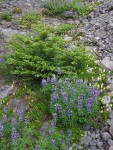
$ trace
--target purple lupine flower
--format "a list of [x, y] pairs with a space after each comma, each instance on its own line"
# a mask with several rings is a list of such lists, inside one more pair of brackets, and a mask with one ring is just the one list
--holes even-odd
[[74, 107], [74, 101], [73, 99], [70, 103], [70, 106], [73, 107]]
[[92, 96], [93, 100], [97, 99], [97, 97], [98, 97], [100, 93], [95, 87], [91, 87], [89, 91], [89, 94], [91, 98]]
[[60, 105], [58, 105], [58, 112], [61, 113], [62, 111], [62, 106]]
[[75, 83], [76, 86], [80, 86], [83, 82], [82, 78], [81, 80], [76, 80]]
[[55, 103], [54, 107], [56, 111], [58, 110], [58, 106], [60, 105], [56, 104]]
[[69, 138], [72, 134], [72, 131], [70, 130], [68, 130], [68, 136]]
[[65, 132], [62, 130], [60, 130], [60, 134], [63, 134]]
[[12, 128], [11, 138], [12, 140], [13, 141], [20, 137], [19, 134], [15, 128]]
[[62, 73], [61, 68], [60, 70], [60, 66], [57, 71], [58, 75], [61, 75]]
[[52, 129], [51, 131], [50, 129], [48, 132], [49, 135], [52, 135], [53, 133]]
[[4, 131], [4, 127], [0, 122], [0, 136], [2, 136]]
[[59, 95], [55, 92], [54, 91], [51, 95], [51, 100], [56, 101], [59, 99]]
[[17, 114], [19, 118], [18, 117], [19, 122], [22, 122], [23, 120], [23, 112], [21, 110], [17, 110], [16, 113]]
[[15, 126], [17, 122], [15, 118], [13, 117], [11, 120], [11, 125], [14, 126]]
[[62, 112], [61, 112], [63, 117], [67, 116], [66, 115], [66, 110], [62, 110]]
[[91, 104], [90, 103], [86, 103], [86, 108], [88, 112], [91, 112]]
[[72, 87], [70, 90], [70, 95], [73, 96], [75, 94], [76, 90], [75, 91]]
[[56, 84], [56, 76], [54, 75], [51, 79], [51, 84], [54, 85]]
[[0, 57], [0, 63], [4, 62], [3, 61], [2, 57], [1, 59]]
[[58, 138], [58, 142], [62, 145], [63, 140], [59, 139]]
[[50, 128], [53, 129], [54, 129], [55, 125], [54, 119], [50, 124]]
[[67, 77], [65, 80], [66, 85], [69, 85], [69, 79]]
[[79, 110], [82, 109], [82, 100], [78, 100], [78, 108]]
[[57, 92], [58, 90], [58, 88], [57, 87], [53, 85], [53, 92]]
[[25, 117], [24, 120], [26, 124], [26, 125], [30, 123], [30, 118], [29, 117]]
[[40, 150], [39, 146], [37, 145], [36, 144], [34, 150]]
[[53, 139], [52, 138], [50, 142], [51, 146], [54, 146], [55, 144], [55, 140]]
[[80, 96], [80, 99], [84, 99], [86, 96], [84, 92], [82, 92]]
[[65, 103], [69, 102], [68, 101], [68, 99], [67, 95], [64, 95], [63, 98]]
[[53, 119], [56, 123], [57, 116], [57, 115], [58, 114], [54, 113], [52, 115], [53, 117]]
[[45, 138], [46, 137], [46, 133], [45, 130], [42, 134], [42, 137]]
[[43, 78], [41, 83], [44, 88], [47, 84], [47, 81], [44, 79]]
[[62, 82], [62, 79], [59, 79], [57, 84], [59, 85], [57, 86], [60, 86]]
[[2, 118], [2, 122], [4, 122], [8, 119], [7, 118], [6, 114], [3, 114]]
[[68, 116], [71, 117], [72, 116], [72, 112], [69, 108], [68, 112]]

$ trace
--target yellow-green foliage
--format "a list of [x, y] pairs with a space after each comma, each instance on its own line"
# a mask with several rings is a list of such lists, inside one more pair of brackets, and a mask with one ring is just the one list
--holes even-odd
[[20, 17], [19, 21], [17, 20], [21, 27], [24, 28], [31, 28], [32, 24], [38, 23], [43, 20], [42, 19], [42, 18], [41, 14], [33, 11], [29, 11], [31, 12], [27, 12], [21, 17]]

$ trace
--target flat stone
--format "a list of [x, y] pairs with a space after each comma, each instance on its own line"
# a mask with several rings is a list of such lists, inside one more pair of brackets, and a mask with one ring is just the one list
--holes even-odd
[[92, 146], [96, 146], [96, 141], [94, 140], [90, 142], [91, 147]]
[[97, 145], [99, 148], [103, 146], [103, 142], [97, 142]]
[[112, 61], [107, 57], [105, 57], [101, 62], [101, 63], [104, 67], [108, 69], [113, 70], [113, 61]]
[[95, 146], [91, 146], [91, 150], [97, 150], [97, 147]]
[[109, 118], [112, 119], [113, 119], [113, 109], [109, 114]]
[[113, 150], [113, 146], [111, 146], [110, 145], [109, 150]]
[[105, 142], [106, 141], [110, 139], [111, 139], [111, 135], [107, 132], [103, 132], [102, 134], [101, 132], [102, 138]]
[[113, 124], [111, 124], [109, 130], [109, 131], [113, 137]]
[[16, 30], [8, 29], [2, 29], [2, 33], [3, 33], [5, 37], [7, 37], [13, 34], [17, 34], [20, 33]]
[[108, 142], [109, 145], [112, 146], [113, 146], [113, 140], [111, 139], [109, 139]]
[[80, 145], [89, 146], [92, 139], [90, 136], [86, 136], [82, 138], [80, 143], [82, 144]]
[[13, 85], [12, 85], [10, 86], [9, 86], [3, 90], [1, 91], [0, 92], [0, 98], [3, 98], [7, 96], [11, 93], [13, 93]]
[[78, 148], [78, 150], [83, 150], [83, 146], [79, 145]]

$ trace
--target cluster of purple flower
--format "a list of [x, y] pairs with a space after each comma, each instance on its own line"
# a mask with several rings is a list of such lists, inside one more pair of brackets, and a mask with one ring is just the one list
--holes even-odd
[[13, 127], [12, 130], [11, 134], [11, 138], [13, 142], [18, 138], [20, 137], [19, 133], [17, 132], [16, 128]]
[[[71, 82], [69, 78], [67, 78], [64, 80], [60, 79], [57, 81], [55, 74], [53, 77], [46, 80], [44, 78], [42, 81], [42, 86], [51, 86], [52, 90], [50, 105], [52, 111], [58, 115], [57, 117], [62, 116], [63, 118], [66, 117], [71, 118], [73, 115], [75, 118], [76, 113], [85, 109], [89, 114], [92, 110], [93, 104], [94, 104], [98, 97], [100, 93], [99, 92], [95, 87], [89, 87], [87, 83], [87, 81], [79, 80], [75, 79], [72, 81]], [[62, 70], [58, 69], [59, 74], [62, 72], [60, 71]]]
[[[17, 121], [17, 119], [14, 117], [12, 117], [10, 121], [12, 128], [11, 135], [11, 139], [13, 143], [17, 138], [21, 137], [20, 136], [16, 129]], [[6, 121], [9, 121], [9, 119], [7, 119], [7, 114], [6, 116], [7, 110], [6, 106], [5, 108], [4, 106], [4, 115], [3, 113], [2, 118], [0, 124], [0, 136], [3, 136], [4, 134], [4, 126]], [[24, 115], [22, 111], [18, 110], [17, 109], [16, 113], [18, 117], [18, 122], [21, 123], [19, 122], [25, 121], [25, 124], [29, 124], [30, 120], [29, 121], [29, 117], [24, 117]]]

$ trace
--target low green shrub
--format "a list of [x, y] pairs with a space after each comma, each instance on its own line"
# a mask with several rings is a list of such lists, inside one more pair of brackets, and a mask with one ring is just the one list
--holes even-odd
[[54, 30], [54, 32], [56, 32], [60, 34], [68, 31], [74, 28], [74, 25], [70, 24], [69, 24], [63, 23], [65, 24], [61, 24], [57, 26]]
[[47, 8], [54, 14], [59, 14], [65, 11], [75, 11], [80, 15], [84, 15], [90, 13], [93, 9], [95, 5], [95, 3], [92, 3], [86, 4], [84, 0], [68, 0], [70, 1], [66, 0], [59, 0], [61, 1], [57, 0], [45, 0], [44, 3], [46, 8]]
[[40, 13], [34, 11], [30, 11], [25, 13], [18, 19], [20, 20], [17, 20], [18, 24], [23, 28], [27, 28], [27, 29], [31, 28], [32, 24], [38, 23], [38, 22], [42, 21], [42, 17]]
[[46, 7], [51, 10], [54, 14], [58, 14], [70, 9], [70, 3], [71, 5], [70, 0], [69, 1], [67, 0], [59, 0], [61, 1], [57, 0], [52, 0], [54, 1], [49, 0], [45, 0], [44, 2], [45, 6]]
[[53, 76], [49, 81], [44, 79], [42, 80], [43, 92], [46, 94], [48, 91], [50, 94], [51, 99], [49, 102], [47, 98], [47, 100], [50, 104], [50, 113], [52, 114], [56, 114], [58, 122], [62, 123], [64, 126], [69, 127], [73, 126], [78, 123], [81, 124], [91, 123], [92, 122], [92, 118], [97, 116], [98, 115], [99, 107], [99, 96], [100, 92], [94, 87], [92, 87], [88, 86], [87, 82], [85, 81], [74, 79], [73, 80], [66, 78], [64, 80], [62, 79], [57, 80], [55, 76]]
[[12, 17], [10, 13], [0, 13], [0, 21], [4, 20], [9, 21], [11, 21]]
[[16, 8], [13, 8], [12, 13], [15, 14], [21, 14], [22, 12], [22, 8], [18, 7], [14, 7]]
[[72, 51], [68, 51], [64, 48], [65, 46], [65, 41], [59, 36], [53, 33], [46, 27], [41, 24], [41, 25], [34, 26], [35, 30], [34, 34], [30, 33], [25, 35], [15, 35], [9, 39], [9, 47], [12, 52], [7, 56], [2, 64], [4, 64], [8, 67], [11, 74], [18, 76], [27, 81], [31, 80], [32, 81], [38, 81], [43, 78], [47, 78], [49, 76], [53, 76], [51, 75], [56, 74], [58, 67], [60, 66], [62, 70], [62, 75], [67, 75], [70, 71], [70, 74], [78, 74], [83, 72], [82, 76], [87, 73], [87, 69], [91, 67], [97, 66], [94, 62], [94, 61], [93, 57], [89, 55], [89, 54], [85, 49], [85, 47], [78, 47]]

